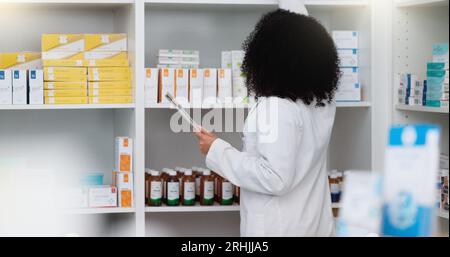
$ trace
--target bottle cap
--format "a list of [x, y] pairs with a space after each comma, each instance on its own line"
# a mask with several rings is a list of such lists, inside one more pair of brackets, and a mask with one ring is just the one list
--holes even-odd
[[207, 169], [203, 169], [203, 175], [207, 176], [211, 175], [211, 170]]
[[160, 172], [155, 170], [151, 170], [150, 172], [151, 176], [160, 176]]
[[176, 166], [174, 170], [179, 172], [185, 168], [183, 168], [178, 166], [177, 168]]
[[167, 173], [171, 176], [176, 176], [177, 174], [178, 173], [174, 170], [169, 170], [169, 173]]
[[186, 176], [191, 176], [192, 174], [192, 170], [190, 169], [186, 169], [185, 168], [184, 173]]
[[338, 175], [336, 174], [332, 174], [331, 177], [331, 179], [337, 179], [338, 177]]
[[169, 173], [171, 169], [165, 168], [163, 168], [162, 171], [164, 173], [169, 174]]

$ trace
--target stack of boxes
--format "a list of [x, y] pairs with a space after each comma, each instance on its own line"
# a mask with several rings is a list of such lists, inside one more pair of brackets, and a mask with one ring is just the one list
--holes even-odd
[[133, 102], [131, 83], [131, 76], [128, 59], [127, 48], [127, 36], [124, 34], [44, 34], [42, 37], [42, 55], [44, 67], [44, 72], [45, 104], [108, 104], [129, 103]]
[[432, 107], [449, 107], [449, 74], [448, 70], [449, 62], [449, 47], [448, 43], [446, 44], [433, 44], [433, 62], [427, 64], [427, 70], [426, 93], [425, 97], [426, 101], [424, 105]]
[[129, 208], [133, 207], [133, 166], [133, 139], [126, 137], [116, 137], [115, 156], [115, 170], [113, 173], [113, 186], [117, 188], [118, 202], [118, 207], [125, 208]]
[[195, 69], [199, 67], [200, 63], [199, 51], [195, 50], [184, 50], [160, 49], [158, 55], [158, 68], [172, 68], [191, 69]]
[[358, 55], [358, 31], [333, 31], [332, 36], [336, 46], [340, 60], [340, 68], [342, 76], [339, 85], [338, 89], [336, 93], [335, 98], [337, 102], [358, 102], [362, 100], [362, 96], [361, 87], [359, 80]]
[[423, 105], [424, 101], [425, 101], [424, 96], [424, 84], [418, 79], [416, 75], [407, 73], [408, 74], [401, 74], [400, 77], [398, 90], [397, 95], [398, 93], [398, 101], [397, 99], [398, 104], [413, 105]]
[[235, 50], [231, 51], [223, 51], [221, 55], [221, 65], [222, 69], [232, 69], [232, 95], [235, 103], [248, 103], [248, 93], [247, 88], [245, 82], [245, 77], [241, 70], [242, 66], [243, 60], [245, 56], [245, 52], [241, 50]]
[[30, 52], [18, 52], [14, 53], [0, 53], [0, 105], [11, 105], [42, 104], [43, 98], [42, 83], [37, 82], [37, 78], [42, 78], [42, 72], [40, 69], [42, 68], [41, 55], [40, 53]]
[[448, 175], [449, 177], [449, 156], [444, 154], [441, 154], [440, 159], [440, 166], [439, 187], [439, 207], [441, 212], [446, 213], [448, 214], [449, 208], [448, 188], [449, 184]]

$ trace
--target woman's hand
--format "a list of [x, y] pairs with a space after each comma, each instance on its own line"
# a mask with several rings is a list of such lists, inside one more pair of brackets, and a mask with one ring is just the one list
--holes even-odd
[[213, 143], [217, 138], [217, 137], [215, 134], [208, 131], [202, 128], [199, 132], [194, 132], [199, 141], [199, 145], [200, 151], [202, 154], [207, 155], [211, 146]]

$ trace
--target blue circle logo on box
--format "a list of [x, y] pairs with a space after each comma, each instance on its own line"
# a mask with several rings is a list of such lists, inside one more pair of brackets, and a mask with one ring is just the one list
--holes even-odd
[[417, 205], [412, 194], [409, 192], [401, 191], [403, 192], [398, 193], [389, 206], [387, 211], [389, 216], [390, 221], [392, 225], [398, 228], [403, 229], [413, 226], [415, 222], [417, 214]]

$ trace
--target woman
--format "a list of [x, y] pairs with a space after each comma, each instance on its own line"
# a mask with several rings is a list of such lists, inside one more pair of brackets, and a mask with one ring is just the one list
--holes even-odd
[[325, 29], [314, 18], [280, 9], [264, 15], [244, 44], [245, 56], [242, 69], [247, 77], [247, 88], [258, 98], [257, 105], [249, 112], [244, 131], [244, 150], [240, 151], [206, 130], [197, 133], [201, 152], [206, 155], [206, 163], [208, 167], [241, 188], [241, 236], [334, 236], [334, 226], [326, 168], [327, 152], [335, 116], [336, 107], [333, 101], [339, 78], [338, 57], [333, 41]]

